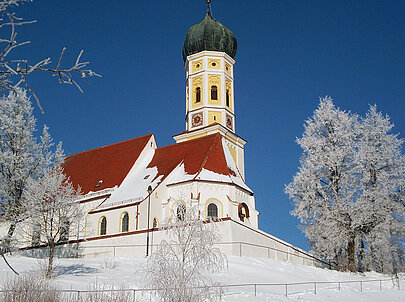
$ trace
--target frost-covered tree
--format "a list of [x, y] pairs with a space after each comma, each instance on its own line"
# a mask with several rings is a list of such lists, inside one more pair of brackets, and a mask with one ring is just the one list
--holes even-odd
[[[401, 141], [396, 136], [388, 133], [392, 127], [388, 117], [383, 117], [373, 106], [365, 118], [359, 120], [357, 116], [335, 107], [331, 98], [324, 97], [312, 117], [306, 121], [303, 137], [296, 140], [303, 150], [299, 170], [285, 190], [295, 204], [292, 214], [300, 219], [303, 230], [309, 241], [312, 251], [318, 256], [336, 261], [341, 269], [356, 271], [361, 264], [370, 269], [385, 270], [373, 264], [371, 260], [377, 258], [385, 263], [390, 263], [391, 267], [400, 262], [402, 238], [404, 230], [404, 204], [403, 195], [404, 173], [404, 159], [401, 153]], [[381, 258], [385, 254], [385, 259]]]
[[383, 116], [374, 105], [369, 110], [365, 117], [361, 119], [359, 138], [356, 143], [356, 155], [355, 160], [359, 181], [358, 194], [356, 198], [356, 206], [354, 212], [354, 222], [361, 232], [359, 249], [364, 247], [364, 265], [369, 268], [384, 272], [392, 272], [400, 269], [403, 262], [403, 240], [405, 233], [404, 211], [405, 207], [403, 195], [405, 184], [405, 157], [401, 154], [402, 140], [398, 138], [398, 134], [389, 134], [393, 127], [388, 116]]
[[[219, 241], [218, 234], [214, 224], [200, 219], [197, 209], [190, 207], [184, 212], [172, 213], [176, 220], [162, 227], [170, 240], [169, 241], [163, 240], [158, 247], [148, 259], [143, 271], [147, 287], [157, 289], [156, 294], [165, 302], [219, 301], [223, 290], [217, 284], [213, 282], [210, 276], [210, 273], [221, 271], [227, 266], [227, 262], [226, 258], [214, 244]], [[186, 209], [182, 207], [178, 209]]]
[[52, 62], [50, 58], [47, 58], [34, 63], [30, 63], [27, 58], [21, 58], [13, 56], [15, 49], [22, 46], [26, 47], [30, 41], [17, 41], [17, 29], [28, 24], [35, 23], [35, 21], [24, 21], [20, 18], [12, 10], [17, 6], [33, 0], [0, 0], [0, 27], [2, 30], [0, 36], [0, 92], [6, 95], [8, 91], [13, 90], [22, 84], [35, 98], [39, 107], [42, 111], [38, 98], [34, 92], [29, 86], [26, 79], [29, 74], [35, 71], [41, 71], [49, 73], [57, 77], [58, 81], [65, 84], [74, 84], [81, 92], [82, 90], [75, 78], [74, 73], [78, 74], [79, 78], [83, 78], [87, 80], [91, 76], [99, 76], [96, 72], [86, 68], [89, 62], [80, 62], [83, 51], [80, 52], [73, 66], [64, 68], [62, 63], [65, 51], [65, 48], [63, 48], [55, 67], [50, 67]]
[[9, 222], [9, 228], [5, 243], [9, 244], [18, 223], [23, 218], [22, 196], [27, 184], [30, 179], [36, 179], [43, 174], [45, 170], [48, 166], [52, 165], [55, 159], [52, 150], [51, 152], [52, 144], [47, 126], [43, 128], [43, 132], [39, 142], [36, 137], [36, 121], [33, 115], [33, 108], [25, 90], [18, 88], [10, 92], [7, 97], [0, 98], [0, 214], [1, 222]]
[[[48, 169], [44, 175], [38, 180], [30, 180], [28, 187], [23, 196], [23, 202], [24, 212], [26, 217], [24, 227], [30, 236], [36, 236], [37, 244], [44, 243], [47, 245], [49, 253], [47, 267], [45, 276], [49, 278], [52, 276], [55, 245], [59, 242], [68, 241], [69, 229], [76, 229], [83, 215], [79, 204], [77, 200], [80, 198], [80, 187], [76, 191], [63, 171], [63, 166], [60, 164], [63, 159], [63, 154], [60, 147], [56, 152], [56, 157], [59, 163], [55, 166]], [[36, 234], [31, 234], [34, 229]]]
[[354, 143], [356, 138], [357, 118], [335, 107], [330, 97], [324, 97], [312, 117], [306, 121], [303, 137], [298, 139], [297, 142], [303, 150], [299, 171], [294, 177], [293, 182], [286, 187], [286, 193], [294, 200], [295, 206], [292, 214], [298, 217], [303, 224], [303, 230], [309, 241], [313, 252], [319, 257], [336, 259], [346, 267], [353, 271], [355, 270], [355, 244], [356, 234], [354, 233], [351, 214], [353, 197], [355, 193], [353, 160], [355, 152]]

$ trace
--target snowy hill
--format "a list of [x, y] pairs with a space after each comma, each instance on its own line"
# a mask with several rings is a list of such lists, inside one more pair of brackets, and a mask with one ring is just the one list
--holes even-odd
[[[359, 274], [344, 273], [261, 258], [252, 258], [232, 256], [228, 258], [229, 264], [228, 270], [214, 276], [215, 280], [228, 285], [239, 285], [227, 288], [223, 301], [234, 301], [238, 302], [257, 301], [341, 301], [349, 302], [360, 301], [374, 302], [381, 301], [405, 301], [405, 275], [400, 276], [400, 291], [397, 286], [396, 281], [388, 280], [381, 282], [381, 292], [379, 282], [375, 281], [371, 282], [366, 281], [381, 279], [389, 279], [390, 276], [375, 273]], [[87, 290], [93, 284], [110, 285], [116, 288], [142, 288], [140, 269], [145, 260], [144, 258], [128, 257], [120, 258], [84, 259], [59, 259], [56, 271], [55, 283], [62, 289]], [[39, 268], [37, 259], [14, 256], [7, 259], [19, 273], [38, 272]], [[0, 283], [14, 276], [2, 260], [0, 266]], [[287, 287], [288, 297], [285, 296], [285, 285], [256, 285], [256, 297], [254, 292], [255, 288], [254, 284], [283, 284], [289, 283]], [[314, 294], [314, 282], [329, 281], [337, 282], [328, 284], [316, 283], [317, 295]], [[292, 285], [291, 283], [304, 283], [313, 282], [308, 284], [298, 284]], [[343, 281], [357, 281], [353, 283], [343, 283]], [[339, 280], [341, 289], [337, 289]], [[363, 281], [361, 285], [359, 281]]]

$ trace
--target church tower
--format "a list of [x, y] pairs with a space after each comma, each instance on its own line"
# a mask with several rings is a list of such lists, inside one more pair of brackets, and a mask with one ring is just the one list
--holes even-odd
[[205, 17], [201, 22], [190, 27], [185, 39], [182, 52], [186, 74], [186, 131], [173, 136], [177, 143], [219, 132], [223, 136], [235, 162], [240, 172], [244, 178], [244, 146], [247, 142], [235, 134], [234, 69], [237, 41], [233, 33], [221, 23], [213, 19], [210, 8], [210, 0], [207, 0], [207, 12]]

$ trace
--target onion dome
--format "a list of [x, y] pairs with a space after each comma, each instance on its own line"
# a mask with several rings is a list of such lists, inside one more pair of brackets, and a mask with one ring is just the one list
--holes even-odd
[[187, 56], [206, 50], [224, 52], [233, 58], [235, 57], [237, 49], [237, 40], [233, 33], [221, 23], [213, 19], [208, 5], [206, 17], [201, 22], [190, 27], [187, 33], [183, 46], [182, 52], [183, 60], [186, 61]]

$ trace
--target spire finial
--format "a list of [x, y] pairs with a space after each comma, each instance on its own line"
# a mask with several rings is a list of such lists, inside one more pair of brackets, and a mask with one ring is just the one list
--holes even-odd
[[207, 15], [211, 15], [210, 10], [210, 4], [211, 0], [206, 0], [207, 6]]

